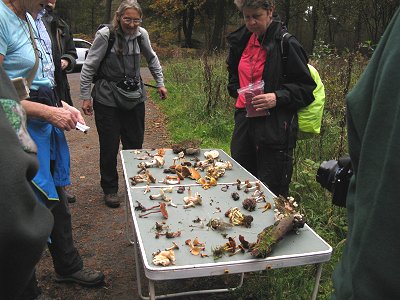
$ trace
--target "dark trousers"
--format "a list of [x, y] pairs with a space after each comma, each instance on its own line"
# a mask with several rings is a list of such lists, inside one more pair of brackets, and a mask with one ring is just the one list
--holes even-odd
[[100, 151], [100, 162], [101, 186], [105, 194], [117, 193], [118, 189], [117, 157], [120, 141], [124, 149], [141, 149], [143, 144], [144, 136], [145, 107], [144, 103], [140, 103], [131, 110], [122, 110], [117, 108], [106, 106], [94, 101], [95, 121], [99, 137]]
[[[60, 201], [53, 201], [45, 200], [45, 203], [52, 213], [54, 218], [54, 225], [50, 237], [52, 241], [48, 245], [52, 258], [55, 272], [60, 275], [69, 275], [83, 269], [83, 263], [78, 251], [77, 250], [74, 245], [72, 233], [72, 227], [71, 216], [66, 196], [64, 191], [61, 187], [57, 187], [57, 191], [59, 196]], [[19, 299], [35, 299], [41, 292], [40, 288], [38, 287], [35, 273], [34, 273], [24, 292]]]
[[231, 152], [232, 158], [236, 160], [239, 164], [265, 184], [275, 195], [282, 195], [286, 197], [288, 196], [290, 182], [293, 170], [293, 149], [278, 149], [256, 144], [250, 133], [249, 121], [244, 112], [243, 114], [235, 114], [235, 125], [231, 142]]

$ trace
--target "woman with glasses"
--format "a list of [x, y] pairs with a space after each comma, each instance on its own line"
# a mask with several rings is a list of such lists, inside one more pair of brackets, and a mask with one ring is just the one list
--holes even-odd
[[[117, 207], [121, 204], [117, 196], [118, 188], [117, 157], [120, 140], [124, 149], [141, 149], [144, 138], [144, 126], [146, 93], [140, 75], [140, 53], [144, 56], [152, 75], [155, 80], [161, 99], [166, 99], [167, 91], [164, 85], [163, 75], [159, 60], [150, 43], [148, 32], [141, 26], [142, 20], [142, 9], [136, 1], [128, 0], [122, 2], [115, 13], [111, 27], [105, 26], [97, 32], [92, 46], [82, 68], [80, 85], [81, 93], [80, 97], [83, 101], [82, 108], [86, 115], [92, 115], [94, 110], [96, 123], [100, 146], [100, 162], [101, 184], [104, 194], [104, 200], [106, 205], [113, 208]], [[91, 85], [96, 77], [95, 84], [91, 92]]]
[[[288, 40], [288, 46], [287, 70], [283, 70], [281, 46], [282, 37], [287, 31], [284, 25], [274, 13], [275, 5], [273, 0], [234, 0], [236, 5], [243, 15], [245, 24], [227, 37], [230, 46], [229, 55], [227, 60], [229, 76], [228, 89], [230, 95], [236, 99], [235, 125], [231, 142], [231, 154], [234, 159], [255, 176], [259, 178], [274, 194], [287, 196], [293, 168], [293, 150], [296, 144], [296, 134], [298, 126], [297, 115], [297, 110], [309, 104], [314, 100], [313, 91], [316, 86], [307, 67], [307, 57], [302, 47], [294, 37]], [[239, 95], [238, 89], [249, 91]], [[259, 90], [254, 88], [261, 82]]]

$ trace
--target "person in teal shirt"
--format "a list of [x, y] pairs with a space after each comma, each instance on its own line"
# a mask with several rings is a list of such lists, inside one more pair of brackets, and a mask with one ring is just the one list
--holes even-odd
[[[51, 53], [51, 40], [40, 18], [36, 18], [36, 23], [28, 12], [36, 15], [49, 1], [28, 1], [16, 0], [14, 1], [0, 1], [0, 63], [10, 78], [27, 77], [35, 62], [35, 48], [38, 54], [38, 68], [30, 88], [29, 99], [20, 101], [24, 108], [28, 107], [28, 131], [37, 146], [37, 157], [39, 161], [39, 170], [31, 181], [33, 190], [37, 196], [51, 211], [54, 218], [54, 222], [48, 247], [52, 256], [54, 266], [56, 273], [55, 278], [56, 282], [74, 282], [87, 286], [94, 286], [103, 283], [105, 277], [102, 272], [84, 268], [82, 260], [73, 242], [71, 216], [63, 187], [70, 183], [69, 160], [69, 151], [64, 131], [75, 128], [77, 120], [84, 124], [82, 116], [77, 109], [60, 100], [55, 90], [54, 73], [54, 64]], [[73, 116], [65, 126], [51, 121], [51, 117], [32, 116], [29, 112], [29, 108], [38, 107], [46, 112], [52, 111], [59, 116], [67, 112]], [[30, 281], [22, 294], [21, 299], [33, 299], [40, 295], [41, 291], [37, 284], [34, 272]]]
[[351, 179], [347, 199], [348, 224], [349, 230], [343, 255], [333, 275], [333, 281], [334, 291], [331, 299], [400, 299], [400, 241], [399, 237], [400, 219], [400, 187], [399, 183], [400, 157], [400, 74], [398, 69], [400, 65], [400, 9], [398, 9], [380, 41], [369, 63], [357, 84], [347, 97], [348, 131], [349, 150], [355, 175]]

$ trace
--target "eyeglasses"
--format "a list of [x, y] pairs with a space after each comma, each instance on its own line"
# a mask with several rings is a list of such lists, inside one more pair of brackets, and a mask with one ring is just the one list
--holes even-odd
[[132, 23], [133, 22], [135, 24], [140, 24], [142, 23], [142, 19], [138, 19], [126, 18], [122, 18], [123, 23], [128, 25]]

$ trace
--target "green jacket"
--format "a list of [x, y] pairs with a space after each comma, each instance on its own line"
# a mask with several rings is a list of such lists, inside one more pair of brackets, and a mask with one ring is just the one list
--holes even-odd
[[347, 97], [349, 148], [355, 174], [352, 178], [349, 188], [347, 200], [348, 222], [349, 229], [345, 248], [343, 256], [334, 273], [333, 280], [335, 289], [332, 299], [400, 299], [400, 240], [399, 236], [400, 224], [400, 81], [400, 18], [398, 9], [383, 36], [368, 65], [356, 86]]

